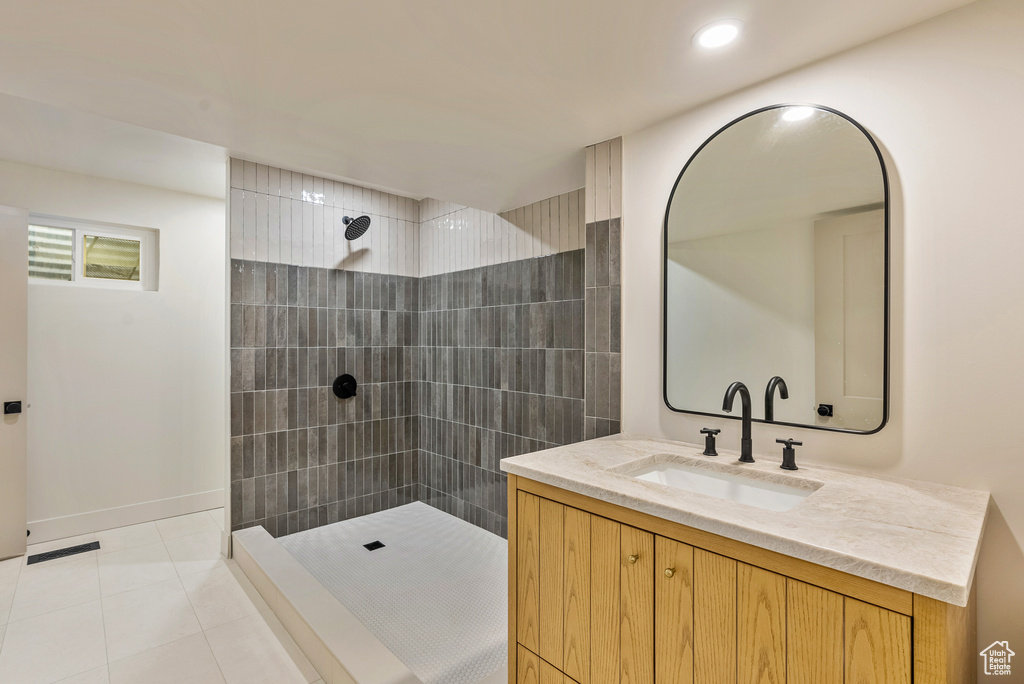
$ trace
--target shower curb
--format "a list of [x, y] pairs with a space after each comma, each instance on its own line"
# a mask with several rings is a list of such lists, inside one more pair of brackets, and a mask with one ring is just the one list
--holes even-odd
[[320, 675], [326, 684], [423, 684], [416, 676], [315, 578], [262, 527], [254, 527], [232, 533], [234, 559]]

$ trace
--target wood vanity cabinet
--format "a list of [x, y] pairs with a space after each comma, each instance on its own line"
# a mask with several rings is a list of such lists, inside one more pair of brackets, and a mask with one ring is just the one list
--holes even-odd
[[510, 474], [509, 479], [509, 684], [924, 684], [975, 682], [974, 604], [960, 608], [902, 590], [670, 522]]

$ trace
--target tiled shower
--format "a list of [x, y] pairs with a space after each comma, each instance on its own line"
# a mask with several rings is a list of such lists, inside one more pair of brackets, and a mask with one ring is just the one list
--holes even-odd
[[[431, 199], [421, 201], [233, 159], [230, 190], [231, 412], [231, 529], [261, 525], [276, 537], [420, 500], [502, 536], [506, 534], [506, 485], [497, 465], [502, 458], [618, 432], [618, 245], [620, 220], [596, 219], [594, 200], [608, 204], [608, 193], [574, 191], [498, 215]], [[369, 214], [371, 229], [354, 243], [344, 240], [343, 217]], [[356, 397], [340, 400], [332, 392], [333, 379], [349, 372], [360, 382]]]

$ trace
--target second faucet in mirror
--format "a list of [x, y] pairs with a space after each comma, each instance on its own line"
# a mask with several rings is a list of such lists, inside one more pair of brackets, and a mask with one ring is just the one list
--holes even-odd
[[774, 396], [776, 388], [778, 388], [780, 398], [784, 400], [789, 398], [788, 388], [784, 379], [780, 376], [776, 375], [770, 379], [767, 385], [765, 393], [765, 422], [774, 422]]

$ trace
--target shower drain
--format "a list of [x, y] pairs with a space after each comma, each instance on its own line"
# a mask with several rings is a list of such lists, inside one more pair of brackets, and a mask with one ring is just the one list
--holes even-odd
[[363, 545], [367, 550], [372, 551], [385, 547], [385, 544], [378, 540], [371, 542]]

